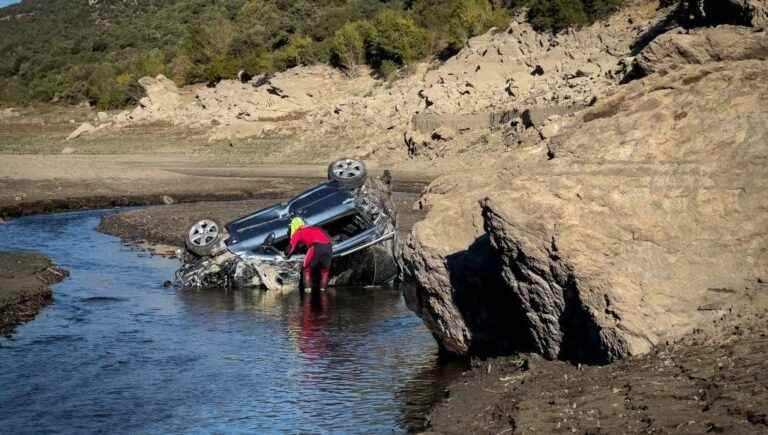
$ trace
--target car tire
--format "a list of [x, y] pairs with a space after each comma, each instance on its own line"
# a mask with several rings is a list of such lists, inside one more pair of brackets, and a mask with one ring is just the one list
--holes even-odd
[[186, 250], [200, 257], [205, 257], [213, 255], [214, 251], [219, 248], [221, 240], [223, 239], [225, 229], [217, 221], [210, 219], [203, 219], [190, 226], [186, 232], [185, 241]]
[[364, 184], [367, 176], [367, 171], [364, 163], [361, 160], [346, 158], [333, 161], [328, 167], [327, 174], [329, 180], [334, 181], [346, 188], [353, 189], [360, 187]]

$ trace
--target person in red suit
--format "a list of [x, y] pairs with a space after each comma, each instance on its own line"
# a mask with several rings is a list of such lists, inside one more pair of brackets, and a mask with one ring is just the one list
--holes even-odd
[[298, 247], [302, 245], [307, 247], [307, 252], [303, 266], [304, 288], [305, 292], [311, 292], [313, 281], [313, 271], [319, 271], [320, 277], [320, 291], [326, 291], [329, 281], [333, 254], [332, 249], [332, 242], [329, 236], [322, 228], [314, 226], [307, 226], [301, 218], [295, 216], [290, 223], [290, 231], [291, 235], [290, 242], [286, 256], [288, 258], [295, 252]]

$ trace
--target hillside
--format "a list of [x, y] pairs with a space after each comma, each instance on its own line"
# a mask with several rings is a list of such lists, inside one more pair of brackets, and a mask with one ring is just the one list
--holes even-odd
[[237, 0], [206, 1], [202, 0], [27, 0], [0, 10], [0, 104], [21, 105], [33, 102], [91, 103], [103, 109], [119, 107], [134, 103], [141, 97], [140, 77], [164, 74], [180, 85], [234, 78], [241, 69], [251, 74], [271, 73], [300, 65], [327, 63], [344, 70], [363, 63], [370, 65], [383, 77], [393, 77], [405, 66], [431, 56], [447, 58], [459, 51], [469, 38], [508, 21], [511, 11], [518, 6], [531, 6], [529, 18], [537, 28], [559, 30], [571, 25], [583, 25], [616, 9], [622, 0], [345, 0], [259, 1]]

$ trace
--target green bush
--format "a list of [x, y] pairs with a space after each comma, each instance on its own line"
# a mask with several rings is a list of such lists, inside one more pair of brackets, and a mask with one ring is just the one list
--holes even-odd
[[346, 68], [351, 68], [365, 62], [366, 50], [365, 52], [366, 36], [372, 34], [372, 26], [366, 22], [356, 22], [346, 24], [336, 31], [331, 39], [330, 48], [330, 60], [333, 65]]
[[409, 63], [423, 58], [428, 52], [426, 32], [423, 28], [419, 27], [411, 17], [400, 11], [385, 9], [376, 15], [371, 23], [373, 27], [366, 43], [366, 50], [367, 60], [374, 68], [379, 69], [384, 61], [389, 61], [399, 66], [405, 65]]
[[588, 24], [588, 17], [580, 0], [538, 0], [531, 5], [528, 16], [531, 23], [537, 30], [552, 30], [556, 32], [571, 26], [582, 26]]
[[35, 18], [5, 20], [0, 28], [0, 103], [15, 104], [55, 100], [75, 103], [87, 99], [101, 107], [113, 107], [130, 103], [141, 96], [136, 80], [145, 75], [167, 74], [179, 85], [234, 77], [240, 68], [253, 74], [274, 72], [299, 65], [328, 62], [343, 69], [367, 63], [383, 77], [391, 78], [429, 55], [447, 58], [465, 46], [468, 39], [494, 27], [503, 27], [508, 23], [510, 10], [519, 6], [530, 6], [529, 19], [538, 29], [558, 31], [570, 26], [583, 26], [611, 13], [621, 6], [622, 0], [218, 0], [182, 0], [126, 2], [101, 2], [98, 15], [85, 1], [58, 0], [41, 2], [23, 2], [14, 6], [18, 14], [33, 13]]
[[416, 0], [413, 5], [413, 13], [418, 23], [429, 31], [430, 47], [432, 51], [441, 51], [446, 50], [450, 53], [455, 53], [463, 47], [468, 39], [482, 33], [495, 26], [505, 26], [509, 19], [508, 9], [501, 7], [496, 7], [487, 0]]
[[127, 102], [126, 87], [119, 85], [115, 79], [117, 75], [113, 67], [107, 64], [102, 64], [95, 66], [87, 84], [87, 95], [90, 102], [100, 109], [109, 109], [123, 106]]
[[390, 60], [384, 60], [379, 67], [378, 70], [380, 78], [381, 78], [387, 81], [393, 81], [397, 76], [400, 68], [399, 65]]
[[533, 27], [540, 31], [551, 30], [556, 32], [573, 26], [577, 27], [587, 25], [616, 11], [623, 4], [623, 0], [529, 0], [530, 8], [528, 17]]
[[304, 36], [294, 36], [287, 45], [277, 50], [274, 54], [274, 62], [276, 67], [281, 70], [312, 63], [314, 56], [314, 44], [312, 40]]

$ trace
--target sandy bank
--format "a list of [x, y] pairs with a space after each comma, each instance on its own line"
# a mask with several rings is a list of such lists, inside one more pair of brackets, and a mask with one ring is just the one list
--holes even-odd
[[[224, 162], [218, 159], [193, 156], [139, 154], [125, 155], [2, 155], [0, 167], [0, 217], [4, 219], [26, 215], [73, 210], [204, 201], [222, 201], [252, 199], [268, 199], [285, 196], [284, 192], [297, 192], [326, 178], [326, 166], [319, 164], [258, 165], [245, 162]], [[426, 171], [394, 171], [400, 183], [398, 189], [412, 191], [436, 176]], [[373, 167], [370, 172], [373, 177], [379, 174], [382, 169]]]
[[22, 253], [0, 252], [0, 334], [4, 335], [12, 332], [14, 327], [33, 318], [41, 308], [52, 302], [52, 292], [49, 286], [62, 280], [68, 276], [68, 272], [57, 267], [46, 257], [40, 254], [32, 253]]

